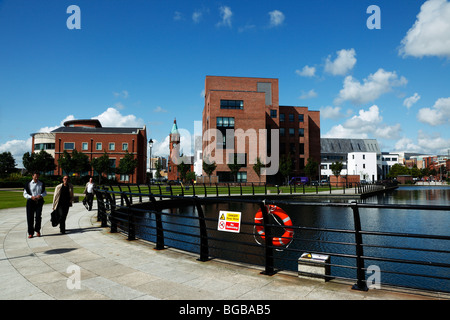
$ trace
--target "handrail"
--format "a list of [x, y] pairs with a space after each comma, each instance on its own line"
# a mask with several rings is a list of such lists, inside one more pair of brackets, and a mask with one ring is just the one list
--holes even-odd
[[[277, 272], [275, 265], [275, 260], [284, 259], [293, 261], [292, 258], [284, 258], [272, 244], [273, 231], [281, 227], [269, 221], [266, 205], [317, 206], [347, 208], [351, 210], [354, 222], [354, 229], [321, 228], [300, 226], [293, 226], [293, 230], [314, 231], [322, 231], [343, 234], [353, 235], [353, 242], [308, 239], [304, 242], [315, 242], [354, 247], [354, 252], [323, 252], [319, 250], [309, 250], [313, 253], [325, 254], [339, 258], [350, 258], [356, 261], [356, 266], [330, 263], [331, 266], [356, 270], [356, 278], [351, 278], [332, 276], [336, 278], [356, 280], [355, 284], [352, 288], [358, 290], [367, 290], [366, 269], [365, 263], [369, 260], [444, 268], [450, 273], [450, 263], [425, 261], [406, 259], [399, 259], [386, 256], [378, 257], [365, 254], [365, 248], [396, 249], [432, 252], [450, 256], [450, 250], [427, 248], [419, 248], [372, 244], [363, 242], [363, 236], [402, 237], [446, 241], [450, 241], [450, 236], [399, 232], [388, 232], [380, 230], [367, 231], [361, 228], [360, 211], [371, 208], [441, 211], [450, 211], [450, 206], [397, 204], [343, 203], [303, 202], [285, 199], [264, 199], [249, 196], [235, 197], [220, 196], [215, 185], [214, 197], [210, 195], [202, 197], [198, 197], [198, 189], [193, 196], [183, 193], [179, 195], [150, 192], [155, 190], [148, 186], [148, 192], [142, 192], [143, 188], [139, 188], [139, 192], [133, 192], [129, 186], [127, 192], [110, 186], [110, 188], [96, 188], [98, 207], [98, 218], [104, 227], [109, 223], [112, 232], [116, 232], [119, 225], [121, 231], [127, 233], [130, 240], [140, 236], [136, 229], [154, 229], [156, 233], [156, 249], [161, 250], [165, 248], [164, 239], [183, 242], [168, 234], [175, 234], [192, 237], [194, 241], [186, 243], [199, 245], [199, 261], [208, 261], [211, 254], [211, 249], [218, 249], [209, 242], [229, 242], [239, 246], [244, 245], [254, 247], [258, 245], [240, 240], [221, 239], [213, 235], [215, 229], [207, 226], [218, 222], [217, 220], [206, 217], [203, 212], [202, 204], [211, 203], [249, 203], [259, 206], [263, 214], [263, 223], [266, 236], [262, 244], [264, 265], [264, 274], [271, 275]], [[199, 222], [194, 228], [199, 232], [175, 231], [171, 230], [169, 225], [189, 229], [192, 225], [185, 225], [181, 222], [168, 221], [179, 217], [161, 211], [161, 203], [157, 198], [166, 201], [185, 201], [192, 204], [196, 210], [197, 216], [188, 218]], [[384, 271], [391, 274], [419, 276], [448, 281], [449, 285], [440, 290], [450, 292], [450, 277], [443, 275], [430, 275], [388, 270]], [[143, 215], [154, 216], [155, 227], [150, 227], [138, 219]], [[300, 251], [294, 248], [288, 248], [284, 251], [293, 254]], [[243, 225], [253, 227], [254, 223], [243, 221]], [[133, 197], [140, 200], [133, 203]], [[181, 215], [184, 219], [189, 216]], [[222, 250], [235, 250], [231, 248]], [[160, 186], [157, 191], [161, 190]]]

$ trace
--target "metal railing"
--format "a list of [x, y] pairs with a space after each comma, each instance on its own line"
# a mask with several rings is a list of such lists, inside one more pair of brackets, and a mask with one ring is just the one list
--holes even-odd
[[[440, 283], [438, 288], [425, 288], [414, 283], [393, 281], [383, 284], [446, 292], [450, 292], [450, 236], [373, 230], [362, 229], [360, 212], [375, 209], [407, 210], [450, 211], [450, 206], [398, 205], [355, 203], [335, 203], [305, 202], [285, 200], [263, 200], [250, 197], [216, 197], [203, 197], [157, 193], [131, 192], [133, 187], [129, 185], [124, 188], [118, 186], [96, 189], [98, 205], [98, 218], [103, 227], [110, 227], [112, 232], [124, 231], [130, 241], [139, 238], [155, 243], [157, 250], [165, 249], [169, 242], [171, 247], [198, 253], [200, 261], [207, 261], [212, 258], [226, 259], [238, 256], [252, 256], [256, 262], [264, 267], [263, 274], [272, 275], [280, 269], [279, 265], [297, 265], [299, 255], [305, 252], [330, 256], [336, 260], [328, 265], [336, 270], [345, 270], [342, 275], [338, 272], [327, 275], [326, 280], [334, 278], [354, 281], [353, 290], [367, 290], [368, 262], [402, 266], [382, 270], [383, 274], [400, 279], [407, 278], [418, 278], [431, 279]], [[293, 207], [300, 212], [306, 208], [325, 207], [338, 208], [351, 211], [353, 228], [345, 229], [341, 228], [309, 227], [295, 224], [291, 227], [295, 234], [292, 240], [304, 244], [304, 247], [289, 246], [281, 248], [273, 245], [273, 237], [284, 230], [284, 226], [274, 222], [267, 209], [267, 205]], [[263, 218], [262, 224], [265, 232], [265, 240], [255, 241], [255, 223], [253, 217], [241, 220], [242, 229], [240, 233], [231, 235], [217, 230], [218, 218], [204, 212], [204, 205], [229, 204], [239, 204], [254, 205], [261, 210]], [[435, 261], [390, 256], [392, 252], [418, 252], [437, 255], [441, 261]], [[398, 244], [398, 239], [415, 239], [444, 242], [440, 247], [432, 246], [427, 248]], [[329, 239], [305, 238], [297, 238], [296, 234], [308, 234], [308, 232], [322, 232], [339, 236]], [[169, 207], [193, 208], [186, 212], [170, 213]], [[375, 238], [385, 239], [380, 243], [368, 240]], [[404, 266], [419, 266], [415, 272]], [[286, 270], [297, 271], [289, 267], [281, 267]], [[311, 249], [311, 243], [319, 244]], [[323, 247], [332, 249], [324, 251]]]

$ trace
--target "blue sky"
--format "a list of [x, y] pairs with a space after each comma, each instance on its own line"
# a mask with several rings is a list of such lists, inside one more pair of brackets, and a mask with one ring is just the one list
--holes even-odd
[[[321, 137], [376, 138], [383, 151], [403, 151], [446, 154], [450, 146], [450, 2], [446, 0], [378, 0], [258, 1], [138, 0], [40, 1], [4, 0], [0, 3], [0, 152], [11, 151], [20, 165], [23, 153], [31, 150], [30, 134], [58, 127], [64, 120], [98, 118], [104, 126], [147, 126], [147, 136], [155, 141], [154, 154], [168, 153], [167, 137], [176, 116], [179, 127], [193, 133], [195, 121], [201, 121], [204, 101], [203, 94], [205, 75], [262, 77], [279, 78], [280, 105], [304, 106], [321, 111]], [[81, 29], [68, 29], [66, 22], [73, 15], [66, 11], [71, 4], [80, 7]], [[380, 29], [369, 29], [366, 22], [374, 13], [366, 11], [371, 4], [380, 8]]]

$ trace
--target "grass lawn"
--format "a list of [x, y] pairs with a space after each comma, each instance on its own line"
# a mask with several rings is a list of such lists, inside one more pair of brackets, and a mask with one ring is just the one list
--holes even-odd
[[[8, 191], [0, 190], [0, 209], [12, 208], [21, 207], [26, 207], [26, 200], [23, 196], [23, 190], [12, 191]], [[48, 193], [44, 199], [47, 204], [53, 202], [53, 193], [56, 187], [48, 187], [46, 189]], [[74, 186], [74, 194], [81, 194], [84, 190], [84, 186]], [[80, 201], [84, 198], [80, 197]]]

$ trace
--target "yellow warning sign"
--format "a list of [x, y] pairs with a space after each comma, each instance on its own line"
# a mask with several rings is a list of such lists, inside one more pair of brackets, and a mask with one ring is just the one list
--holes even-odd
[[240, 228], [241, 212], [220, 211], [219, 213], [218, 228], [216, 228], [220, 231], [223, 231], [239, 233], [240, 232]]

